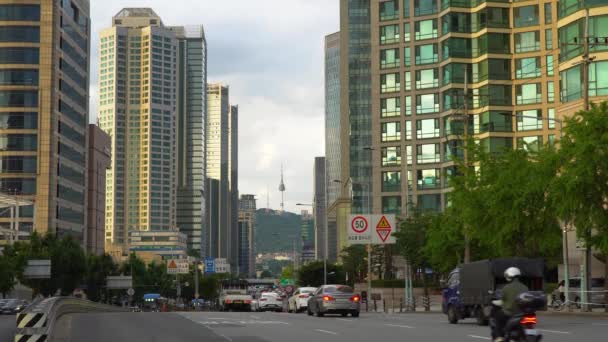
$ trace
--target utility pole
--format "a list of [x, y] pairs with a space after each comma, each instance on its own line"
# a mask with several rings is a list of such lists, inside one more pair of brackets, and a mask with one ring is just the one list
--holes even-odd
[[[464, 137], [465, 141], [463, 143], [463, 148], [466, 147], [466, 143], [468, 138], [468, 118], [469, 120], [468, 113], [468, 64], [465, 64], [464, 79], [464, 98], [463, 111], [464, 121], [463, 119]], [[467, 232], [467, 227], [465, 227], [464, 232], [465, 245], [464, 256], [464, 263], [469, 263], [471, 260], [470, 239]], [[464, 162], [465, 168], [468, 168], [467, 155], [468, 154], [466, 148], [465, 148], [464, 152]], [[468, 173], [468, 170], [464, 171]]]

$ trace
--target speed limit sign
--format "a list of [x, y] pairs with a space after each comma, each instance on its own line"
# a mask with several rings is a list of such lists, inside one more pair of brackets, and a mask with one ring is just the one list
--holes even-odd
[[351, 227], [354, 232], [359, 233], [363, 233], [367, 230], [368, 226], [368, 222], [366, 218], [362, 216], [355, 216], [351, 221]]

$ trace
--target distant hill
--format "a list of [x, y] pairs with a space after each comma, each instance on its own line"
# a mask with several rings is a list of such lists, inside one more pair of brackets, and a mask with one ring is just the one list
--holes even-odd
[[258, 209], [256, 212], [256, 226], [255, 235], [256, 253], [292, 252], [293, 248], [293, 241], [296, 241], [296, 250], [299, 251], [301, 243], [301, 216], [295, 213], [274, 211], [275, 210]]

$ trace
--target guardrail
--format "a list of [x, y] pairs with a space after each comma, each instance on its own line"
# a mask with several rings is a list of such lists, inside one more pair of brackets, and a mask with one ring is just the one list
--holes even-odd
[[126, 312], [127, 310], [120, 307], [112, 306], [72, 297], [50, 297], [35, 302], [16, 316], [17, 331], [15, 335], [14, 342], [41, 342], [48, 341], [52, 335], [55, 323], [62, 315], [73, 313], [102, 312]]

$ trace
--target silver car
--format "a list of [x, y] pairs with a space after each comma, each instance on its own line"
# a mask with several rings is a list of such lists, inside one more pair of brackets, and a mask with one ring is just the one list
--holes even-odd
[[349, 314], [353, 317], [359, 317], [361, 297], [359, 294], [355, 294], [352, 287], [344, 285], [323, 285], [316, 290], [308, 302], [307, 312], [310, 317], [314, 314], [321, 318], [324, 314], [340, 314], [344, 317]]

